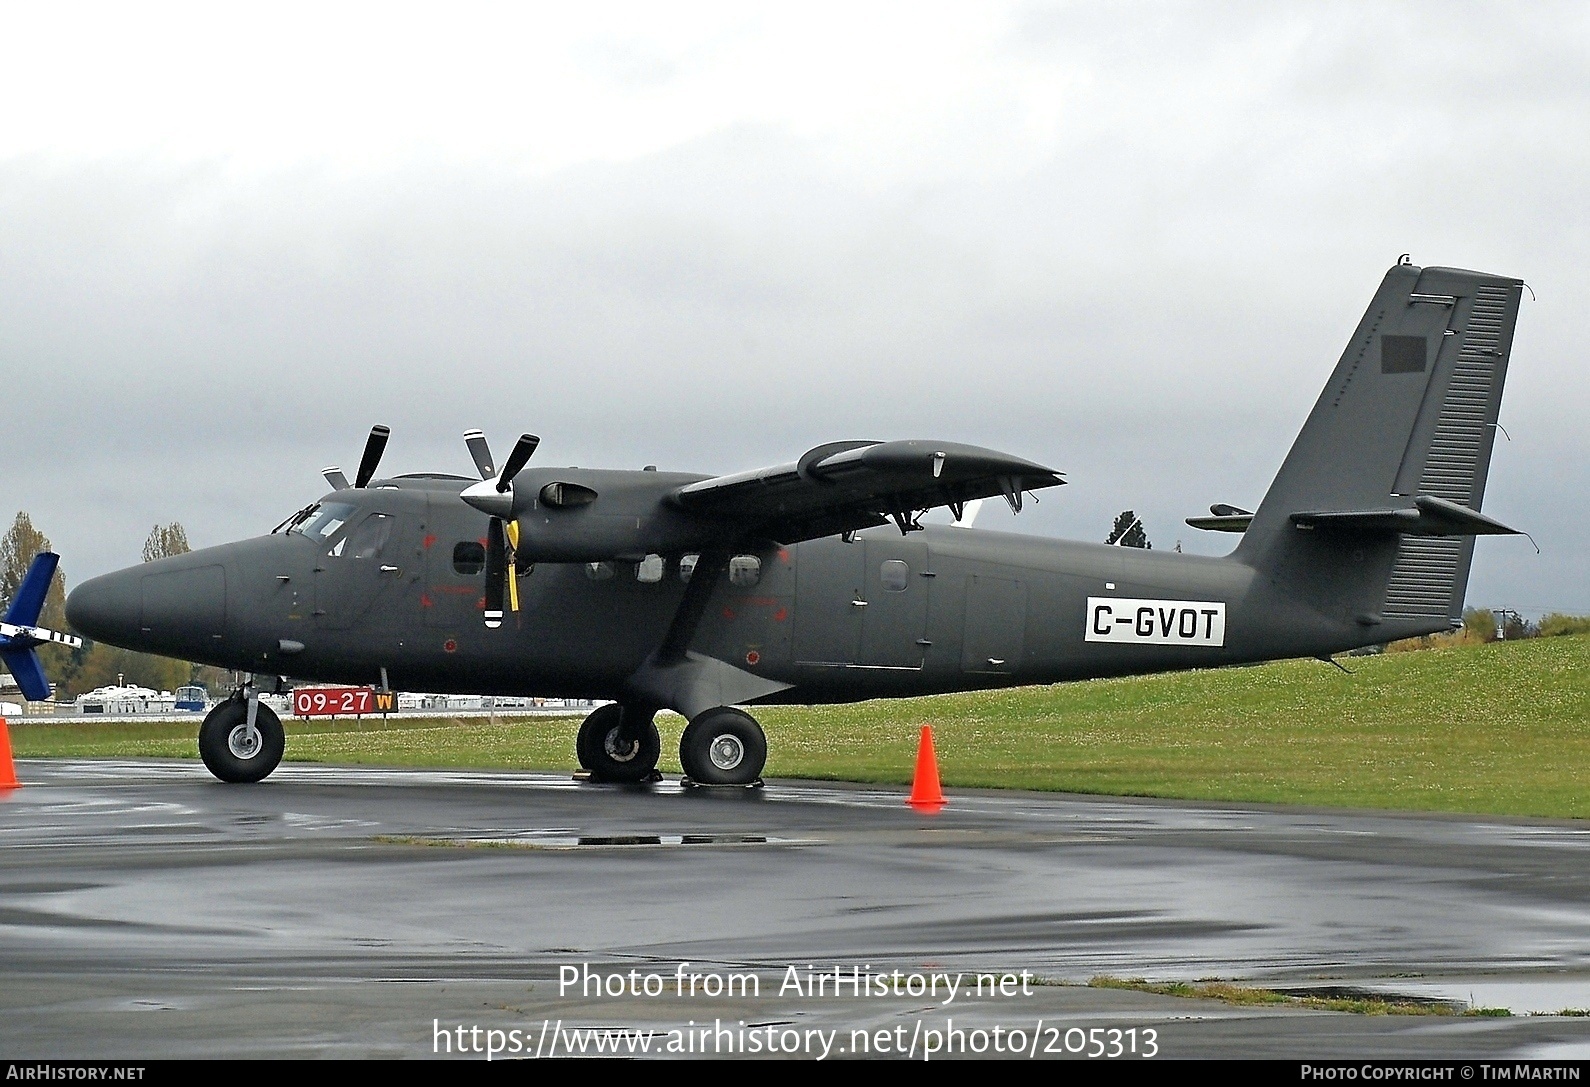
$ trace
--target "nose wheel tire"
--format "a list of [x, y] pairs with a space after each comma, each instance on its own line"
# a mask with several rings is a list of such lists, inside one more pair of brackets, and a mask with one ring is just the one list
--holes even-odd
[[229, 783], [252, 783], [264, 779], [277, 767], [285, 750], [285, 733], [278, 717], [265, 703], [258, 706], [254, 731], [247, 727], [247, 702], [240, 698], [232, 698], [218, 704], [204, 719], [199, 732], [199, 750], [204, 764], [216, 778]]
[[761, 727], [749, 714], [735, 708], [719, 707], [699, 713], [687, 726], [680, 740], [680, 762], [686, 776], [696, 783], [706, 785], [749, 785], [759, 780], [766, 761], [767, 743]]
[[661, 747], [660, 736], [651, 714], [615, 703], [595, 709], [583, 722], [577, 735], [576, 752], [581, 766], [597, 780], [622, 783], [634, 783], [651, 780], [660, 756]]

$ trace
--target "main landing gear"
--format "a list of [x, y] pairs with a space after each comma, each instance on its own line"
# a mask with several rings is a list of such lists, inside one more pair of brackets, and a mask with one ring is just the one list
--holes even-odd
[[757, 783], [766, 761], [767, 745], [765, 734], [753, 717], [741, 710], [728, 707], [717, 707], [700, 713], [690, 720], [680, 740], [680, 762], [687, 779], [693, 784], [743, 786]]
[[580, 765], [589, 772], [594, 780], [619, 783], [636, 783], [659, 780], [660, 776], [656, 770], [661, 748], [660, 737], [654, 721], [654, 712], [637, 706], [613, 703], [598, 708], [584, 720], [577, 735], [576, 750]]
[[[697, 714], [688, 724], [680, 740], [680, 761], [688, 784], [703, 785], [747, 786], [758, 782], [767, 757], [767, 742], [760, 725], [748, 714], [736, 708], [716, 707]], [[634, 783], [661, 780], [656, 770], [661, 744], [652, 709], [616, 703], [595, 709], [581, 725], [575, 746], [580, 764], [597, 782]]]

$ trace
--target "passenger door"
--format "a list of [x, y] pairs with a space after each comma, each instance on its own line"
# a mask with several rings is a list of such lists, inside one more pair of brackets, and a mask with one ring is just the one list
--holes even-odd
[[340, 537], [332, 541], [317, 560], [315, 571], [316, 624], [323, 629], [347, 629], [359, 621], [387, 596], [391, 595], [401, 572], [400, 566], [389, 558], [388, 551], [398, 551], [391, 543], [397, 520], [391, 513], [371, 512]]
[[869, 667], [920, 670], [924, 662], [930, 591], [933, 581], [927, 544], [915, 540], [898, 538], [866, 541], [866, 579], [862, 623], [863, 627], [860, 663]]
[[795, 605], [794, 660], [797, 664], [852, 665], [858, 661], [862, 634], [863, 614], [867, 607], [865, 592], [866, 545], [861, 542], [844, 543], [838, 536], [799, 543], [794, 550], [796, 585]]

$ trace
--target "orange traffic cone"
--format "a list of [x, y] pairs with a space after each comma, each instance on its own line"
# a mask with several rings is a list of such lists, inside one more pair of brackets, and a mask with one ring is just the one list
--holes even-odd
[[936, 813], [945, 807], [946, 801], [941, 787], [933, 741], [931, 727], [925, 724], [921, 730], [916, 767], [912, 790], [907, 803], [917, 811], [925, 813]]
[[12, 789], [20, 787], [21, 782], [17, 779], [7, 723], [4, 717], [0, 715], [0, 789]]

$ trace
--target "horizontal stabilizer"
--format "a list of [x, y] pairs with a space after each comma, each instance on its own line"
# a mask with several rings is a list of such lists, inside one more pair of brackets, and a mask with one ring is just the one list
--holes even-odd
[[1185, 519], [1185, 523], [1192, 527], [1205, 530], [1228, 532], [1245, 532], [1253, 520], [1253, 514], [1240, 514], [1236, 515], [1195, 517]]
[[1397, 532], [1422, 536], [1466, 536], [1518, 534], [1522, 532], [1459, 504], [1436, 496], [1419, 495], [1413, 507], [1357, 511], [1309, 511], [1293, 513], [1290, 519], [1302, 529], [1332, 529], [1371, 532]]
[[83, 644], [80, 638], [36, 626], [23, 626], [0, 622], [0, 648], [9, 643], [20, 643], [28, 645], [53, 643], [79, 649]]
[[1254, 516], [1252, 512], [1225, 503], [1217, 503], [1210, 506], [1211, 517], [1186, 518], [1186, 523], [1192, 527], [1205, 530], [1229, 532], [1246, 532]]

